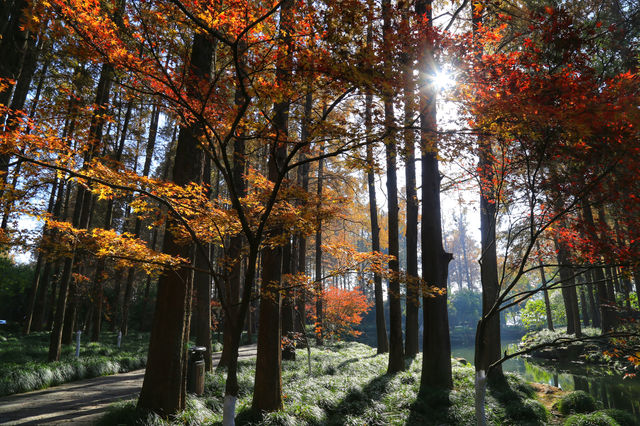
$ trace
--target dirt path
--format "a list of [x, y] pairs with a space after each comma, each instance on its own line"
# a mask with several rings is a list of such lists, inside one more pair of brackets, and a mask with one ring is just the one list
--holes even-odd
[[[126, 373], [78, 381], [42, 390], [0, 398], [0, 425], [44, 424], [48, 425], [63, 423], [84, 424], [89, 425], [94, 423], [105, 413], [108, 406], [117, 401], [136, 398], [141, 390], [144, 374], [144, 370], [137, 370]], [[241, 346], [239, 353], [240, 359], [248, 358], [256, 355], [256, 345]], [[218, 362], [220, 353], [214, 353], [213, 358], [214, 367]]]

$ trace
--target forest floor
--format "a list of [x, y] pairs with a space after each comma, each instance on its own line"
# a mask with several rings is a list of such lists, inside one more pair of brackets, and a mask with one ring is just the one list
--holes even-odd
[[562, 397], [569, 392], [564, 391], [557, 387], [546, 384], [536, 383], [530, 383], [536, 393], [538, 401], [546, 407], [550, 415], [549, 414], [548, 425], [556, 425], [562, 424], [565, 418], [557, 409], [555, 405]]
[[[448, 391], [427, 391], [419, 396], [422, 353], [412, 359], [406, 358], [405, 371], [392, 375], [386, 374], [388, 359], [387, 354], [377, 355], [375, 348], [352, 342], [326, 342], [324, 347], [312, 347], [310, 359], [305, 350], [297, 351], [296, 360], [282, 362], [283, 410], [260, 416], [251, 410], [256, 362], [249, 360], [240, 362], [238, 371], [239, 395], [236, 408], [236, 425], [354, 425], [373, 424], [396, 425], [450, 425], [455, 426], [475, 424], [474, 401], [474, 369], [468, 362], [453, 361], [454, 390]], [[99, 424], [109, 426], [114, 424], [167, 426], [200, 424], [221, 425], [225, 383], [225, 375], [222, 371], [206, 375], [204, 396], [188, 397], [186, 409], [167, 420], [138, 409], [133, 401], [118, 404], [110, 408]], [[537, 399], [536, 391], [516, 374], [507, 373], [507, 384], [488, 389], [486, 403], [488, 425], [548, 425], [550, 419], [546, 409]]]
[[[104, 415], [108, 407], [115, 402], [135, 398], [140, 392], [144, 376], [144, 370], [137, 370], [126, 373], [78, 381], [53, 387], [43, 390], [13, 395], [6, 397], [0, 398], [0, 425], [45, 424], [71, 423], [76, 424], [94, 424], [100, 417]], [[241, 347], [239, 353], [240, 359], [247, 359], [256, 355], [256, 344]], [[221, 352], [213, 354], [213, 366], [217, 365]]]

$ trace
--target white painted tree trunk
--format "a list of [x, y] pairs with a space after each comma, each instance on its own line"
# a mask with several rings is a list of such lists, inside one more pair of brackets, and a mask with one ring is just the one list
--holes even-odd
[[487, 378], [484, 370], [476, 370], [475, 385], [475, 408], [476, 420], [477, 426], [486, 426], [485, 403], [486, 390]]
[[237, 397], [230, 395], [225, 395], [223, 407], [223, 423], [222, 421], [223, 426], [235, 426], [235, 412]]

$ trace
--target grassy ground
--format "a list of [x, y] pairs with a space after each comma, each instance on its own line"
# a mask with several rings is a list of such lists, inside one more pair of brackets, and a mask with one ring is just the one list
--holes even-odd
[[[340, 343], [312, 350], [312, 370], [309, 376], [306, 353], [299, 350], [297, 362], [283, 361], [283, 382], [284, 410], [258, 418], [250, 411], [255, 365], [253, 360], [241, 362], [239, 375], [240, 389], [237, 424], [284, 425], [388, 425], [400, 424], [423, 425], [435, 424], [462, 425], [474, 424], [474, 367], [455, 362], [453, 369], [455, 389], [450, 392], [433, 392], [418, 398], [421, 360], [420, 356], [409, 362], [407, 370], [394, 376], [385, 375], [388, 359], [386, 355], [376, 356], [375, 349], [359, 343]], [[225, 374], [214, 373], [207, 376], [205, 395], [201, 398], [190, 398], [187, 409], [169, 423], [154, 415], [147, 416], [135, 410], [135, 402], [118, 404], [104, 419], [103, 424], [157, 424], [221, 424]], [[489, 423], [493, 425], [531, 425], [546, 424], [547, 410], [535, 398], [534, 390], [514, 375], [508, 375], [509, 386], [489, 391], [487, 405]]]
[[14, 334], [4, 334], [0, 342], [0, 396], [40, 389], [76, 380], [118, 373], [143, 368], [146, 362], [148, 334], [131, 334], [123, 339], [120, 350], [116, 346], [116, 334], [107, 332], [102, 333], [100, 342], [90, 343], [85, 336], [81, 345], [80, 358], [75, 358], [75, 345], [63, 345], [60, 362], [47, 363], [47, 354], [49, 343], [49, 332], [39, 332], [25, 336]]

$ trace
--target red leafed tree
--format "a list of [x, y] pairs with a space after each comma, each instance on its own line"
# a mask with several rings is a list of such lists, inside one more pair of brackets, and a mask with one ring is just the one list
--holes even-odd
[[[362, 321], [364, 315], [368, 312], [372, 305], [367, 299], [367, 296], [357, 289], [353, 290], [345, 290], [335, 287], [329, 287], [324, 290], [322, 297], [323, 301], [323, 336], [329, 338], [334, 338], [338, 339], [348, 336], [357, 336], [362, 333], [354, 328]], [[308, 315], [315, 322], [315, 313], [314, 306], [308, 303], [307, 308]], [[316, 334], [320, 331], [316, 329]]]
[[[521, 292], [514, 290], [524, 274], [542, 267], [537, 261], [537, 242], [548, 248], [555, 242], [560, 273], [549, 286], [562, 289], [567, 309], [573, 316], [574, 334], [580, 339], [580, 325], [577, 310], [575, 279], [580, 268], [590, 266], [578, 264], [578, 242], [590, 235], [583, 232], [577, 240], [563, 230], [578, 222], [582, 206], [595, 198], [607, 198], [610, 194], [602, 184], [617, 177], [617, 171], [637, 147], [637, 125], [640, 117], [632, 99], [637, 100], [638, 81], [629, 72], [603, 77], [591, 59], [598, 53], [598, 40], [606, 35], [593, 23], [580, 22], [567, 10], [548, 8], [527, 11], [526, 30], [509, 32], [515, 26], [510, 17], [500, 17], [502, 25], [476, 28], [476, 34], [482, 41], [485, 54], [470, 50], [468, 82], [462, 86], [462, 94], [470, 115], [469, 123], [492, 148], [490, 173], [483, 171], [480, 184], [492, 192], [496, 222], [504, 216], [505, 238], [501, 243], [503, 261], [499, 278], [497, 295], [480, 320], [476, 340], [476, 360], [486, 360], [476, 363], [478, 377], [476, 406], [479, 425], [484, 421], [484, 374], [492, 371], [513, 354], [491, 361], [481, 355], [487, 352], [487, 324], [502, 311], [525, 300], [544, 288]], [[518, 48], [508, 49], [510, 39], [505, 34], [518, 40]], [[602, 286], [599, 293], [606, 297], [607, 290]], [[603, 306], [607, 299], [600, 297]]]

